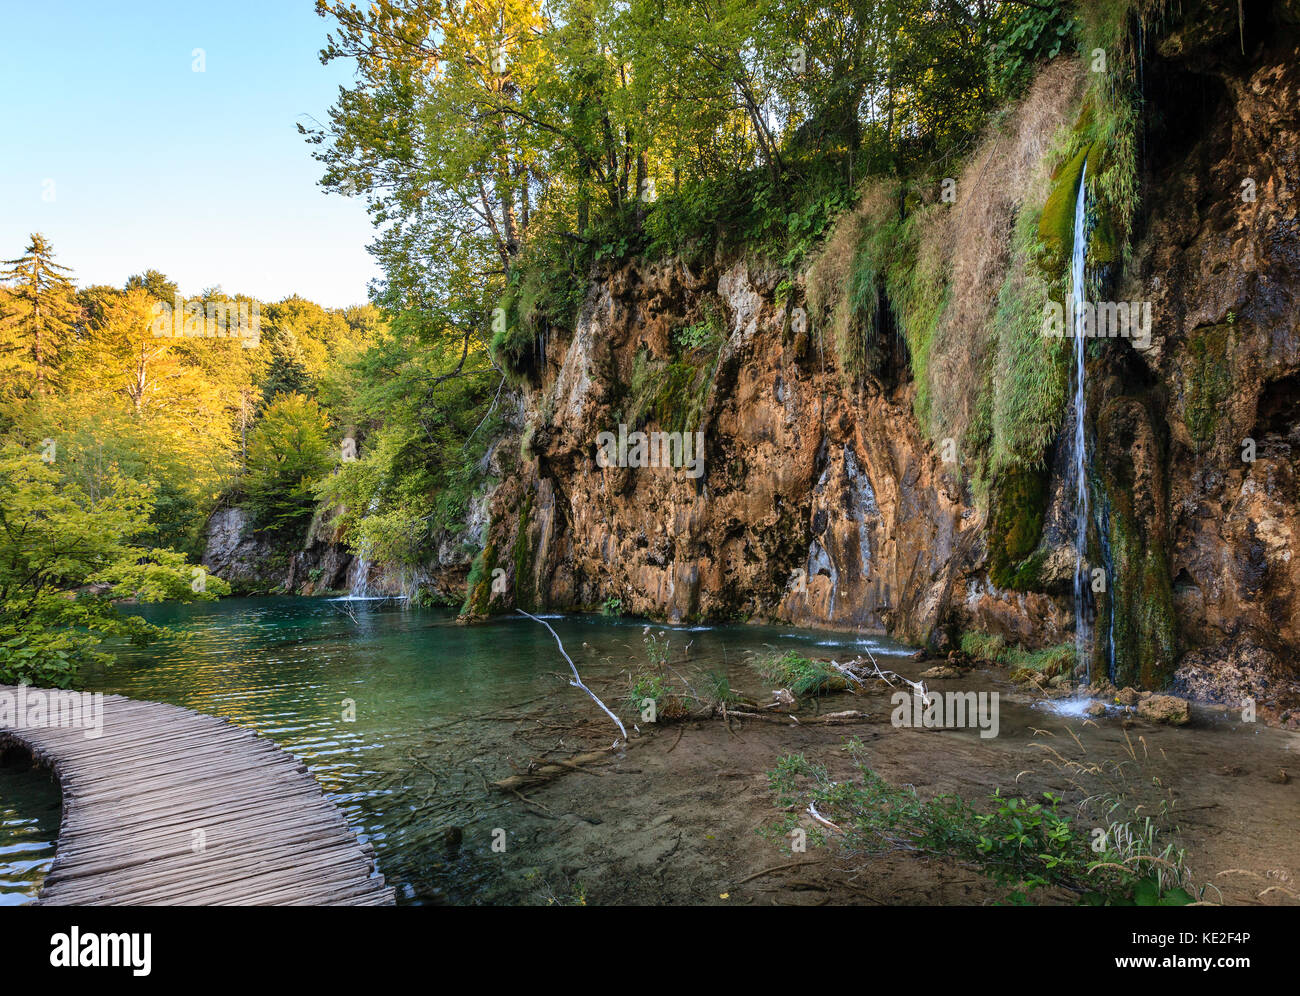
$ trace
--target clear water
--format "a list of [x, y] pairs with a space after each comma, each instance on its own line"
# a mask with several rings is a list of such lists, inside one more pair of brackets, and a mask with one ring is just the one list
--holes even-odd
[[61, 797], [57, 784], [47, 772], [33, 769], [29, 757], [15, 752], [0, 760], [0, 906], [22, 905], [31, 902], [36, 896], [53, 859], [61, 815]]
[[[445, 852], [443, 830], [461, 826], [467, 841], [490, 839], [490, 829], [522, 804], [485, 789], [486, 782], [511, 773], [506, 756], [520, 757], [520, 743], [509, 738], [515, 724], [495, 718], [551, 701], [569, 707], [585, 699], [554, 675], [568, 670], [546, 628], [521, 617], [506, 617], [481, 626], [459, 626], [447, 610], [405, 610], [392, 601], [352, 601], [344, 605], [324, 599], [270, 598], [145, 607], [144, 615], [189, 634], [188, 639], [140, 650], [125, 647], [113, 667], [84, 675], [88, 688], [182, 705], [259, 730], [303, 760], [361, 837], [373, 842], [381, 871], [406, 904], [505, 902], [523, 898], [518, 880], [505, 877], [487, 848], [467, 846], [451, 857]], [[691, 659], [725, 671], [736, 688], [756, 683], [742, 654], [773, 648], [849, 656], [865, 647], [893, 656], [907, 649], [884, 638], [752, 626], [667, 628], [675, 656], [691, 642]], [[590, 616], [548, 617], [590, 685], [625, 689], [627, 669], [645, 658], [642, 623]], [[57, 819], [42, 824], [46, 845], [57, 832]], [[344, 721], [349, 700], [355, 710], [355, 722]], [[0, 848], [13, 834], [0, 826]], [[602, 693], [612, 708], [622, 704]]]

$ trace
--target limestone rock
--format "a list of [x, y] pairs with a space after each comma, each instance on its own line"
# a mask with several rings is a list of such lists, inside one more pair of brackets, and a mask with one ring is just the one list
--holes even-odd
[[1189, 703], [1184, 699], [1168, 695], [1154, 695], [1139, 702], [1138, 711], [1140, 716], [1153, 722], [1178, 726], [1185, 725], [1190, 721]]

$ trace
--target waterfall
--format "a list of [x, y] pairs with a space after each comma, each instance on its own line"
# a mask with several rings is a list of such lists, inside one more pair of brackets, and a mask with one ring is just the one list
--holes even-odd
[[369, 584], [370, 562], [364, 554], [358, 554], [355, 558], [349, 572], [352, 576], [349, 589], [349, 597], [356, 599], [364, 599], [369, 597]]
[[1087, 615], [1088, 571], [1087, 565], [1088, 485], [1085, 427], [1086, 405], [1085, 382], [1086, 308], [1085, 264], [1086, 248], [1086, 161], [1080, 175], [1074, 220], [1073, 249], [1070, 271], [1070, 289], [1073, 311], [1074, 359], [1074, 418], [1073, 469], [1076, 481], [1075, 510], [1076, 534], [1076, 565], [1074, 583], [1077, 671], [1085, 674], [1090, 682], [1089, 623]]
[[[353, 562], [349, 569], [349, 599], [367, 599], [371, 597], [369, 579], [371, 564], [369, 557], [371, 550], [371, 543], [367, 540], [362, 540]], [[379, 508], [379, 494], [377, 493], [372, 497], [367, 510], [367, 516], [373, 516]]]

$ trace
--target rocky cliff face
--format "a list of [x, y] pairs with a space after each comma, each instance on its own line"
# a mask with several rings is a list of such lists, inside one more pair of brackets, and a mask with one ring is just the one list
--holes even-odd
[[352, 553], [339, 530], [337, 507], [319, 506], [300, 545], [287, 545], [283, 538], [257, 532], [246, 510], [238, 507], [221, 507], [209, 519], [203, 564], [211, 572], [229, 582], [237, 595], [294, 594], [307, 596], [346, 593], [370, 596], [405, 597], [416, 595], [457, 606], [462, 599], [474, 547], [481, 543], [486, 523], [486, 496], [481, 496], [472, 502], [465, 533], [441, 538], [436, 561], [417, 569], [365, 559]]
[[[563, 353], [553, 353], [543, 389], [530, 396], [527, 472], [504, 486], [495, 497], [489, 561], [508, 576], [505, 597], [524, 605], [595, 607], [614, 598], [622, 611], [681, 621], [745, 618], [892, 634], [916, 644], [944, 642], [944, 624], [993, 630], [1031, 645], [1062, 640], [1073, 622], [1059, 598], [1047, 594], [999, 592], [981, 571], [983, 517], [945, 468], [911, 412], [913, 387], [903, 374], [853, 391], [810, 343], [795, 293], [779, 301], [780, 271], [742, 261], [696, 273], [681, 262], [627, 265], [597, 282]], [[634, 431], [627, 421], [638, 364], [672, 361], [674, 331], [697, 317], [710, 301], [728, 316], [717, 354], [699, 358], [703, 471], [695, 478], [688, 467], [599, 466], [600, 434]]]
[[[907, 384], [858, 396], [846, 393], [834, 370], [825, 370], [792, 323], [793, 307], [774, 298], [782, 273], [740, 261], [719, 270], [694, 272], [679, 262], [623, 268], [597, 284], [547, 388], [537, 396], [531, 440], [533, 484], [497, 498], [496, 515], [509, 523], [499, 541], [515, 550], [513, 586], [521, 602], [594, 606], [615, 597], [624, 611], [683, 621], [708, 618], [761, 617], [800, 624], [896, 631], [923, 641], [937, 623], [975, 530], [974, 513], [942, 479], [936, 458], [911, 417]], [[725, 339], [699, 359], [702, 419], [692, 428], [703, 435], [702, 472], [693, 477], [688, 467], [599, 467], [595, 458], [600, 433], [629, 432], [627, 385], [636, 379], [636, 364], [670, 360], [673, 332], [704, 306], [715, 301], [726, 313]]]
[[[1073, 639], [1073, 605], [1065, 581], [1074, 564], [1055, 564], [1071, 540], [1063, 449], [1055, 448], [1041, 545], [1048, 555], [1041, 591], [999, 591], [986, 572], [987, 517], [949, 472], [916, 421], [905, 357], [861, 389], [849, 389], [805, 326], [800, 278], [748, 258], [699, 263], [634, 261], [597, 276], [571, 336], [553, 335], [549, 354], [525, 397], [524, 467], [496, 492], [474, 611], [507, 605], [594, 608], [615, 599], [622, 611], [675, 620], [749, 618], [891, 633], [909, 642], [942, 645], [956, 630], [983, 629], [1033, 648]], [[1152, 302], [1153, 338], [1149, 350], [1118, 341], [1095, 344], [1088, 362], [1094, 489], [1109, 525], [1091, 543], [1114, 580], [1097, 616], [1099, 664], [1117, 643], [1129, 670], [1116, 679], [1155, 687], [1174, 674], [1187, 690], [1228, 699], [1244, 689], [1291, 689], [1300, 634], [1300, 305], [1300, 221], [1300, 55], [1290, 34], [1247, 38], [1248, 57], [1232, 57], [1232, 39], [1175, 37], [1148, 56], [1148, 100], [1165, 123], [1147, 157], [1137, 248], [1115, 298]], [[617, 434], [688, 427], [703, 434], [703, 472], [671, 467], [601, 466], [601, 433]], [[718, 317], [715, 340], [693, 334]]]
[[237, 507], [223, 506], [214, 511], [208, 520], [206, 549], [201, 562], [206, 569], [229, 583], [234, 594], [264, 593], [283, 588], [284, 572], [287, 567], [287, 557], [269, 538], [254, 531], [246, 511]]
[[1150, 218], [1124, 292], [1149, 299], [1158, 318], [1151, 349], [1132, 356], [1109, 356], [1099, 372], [1097, 433], [1102, 463], [1131, 500], [1133, 516], [1148, 547], [1167, 562], [1170, 606], [1181, 654], [1177, 682], [1204, 695], [1213, 685], [1206, 672], [1224, 662], [1221, 697], [1276, 699], [1300, 644], [1300, 175], [1300, 48], [1283, 37], [1261, 41], [1248, 61], [1220, 49], [1192, 48], [1176, 37], [1166, 46], [1153, 96], [1173, 113], [1194, 141], [1156, 154], [1149, 180]]

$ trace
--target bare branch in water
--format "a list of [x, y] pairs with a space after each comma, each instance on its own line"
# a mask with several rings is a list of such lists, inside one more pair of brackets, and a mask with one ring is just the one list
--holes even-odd
[[559, 636], [546, 621], [517, 608], [517, 612], [545, 626], [555, 639], [561, 653], [572, 671], [573, 679], [569, 682], [572, 686], [582, 690], [611, 718], [618, 727], [625, 742], [629, 739], [624, 725], [618, 717], [583, 683], [576, 667], [564, 648]]

